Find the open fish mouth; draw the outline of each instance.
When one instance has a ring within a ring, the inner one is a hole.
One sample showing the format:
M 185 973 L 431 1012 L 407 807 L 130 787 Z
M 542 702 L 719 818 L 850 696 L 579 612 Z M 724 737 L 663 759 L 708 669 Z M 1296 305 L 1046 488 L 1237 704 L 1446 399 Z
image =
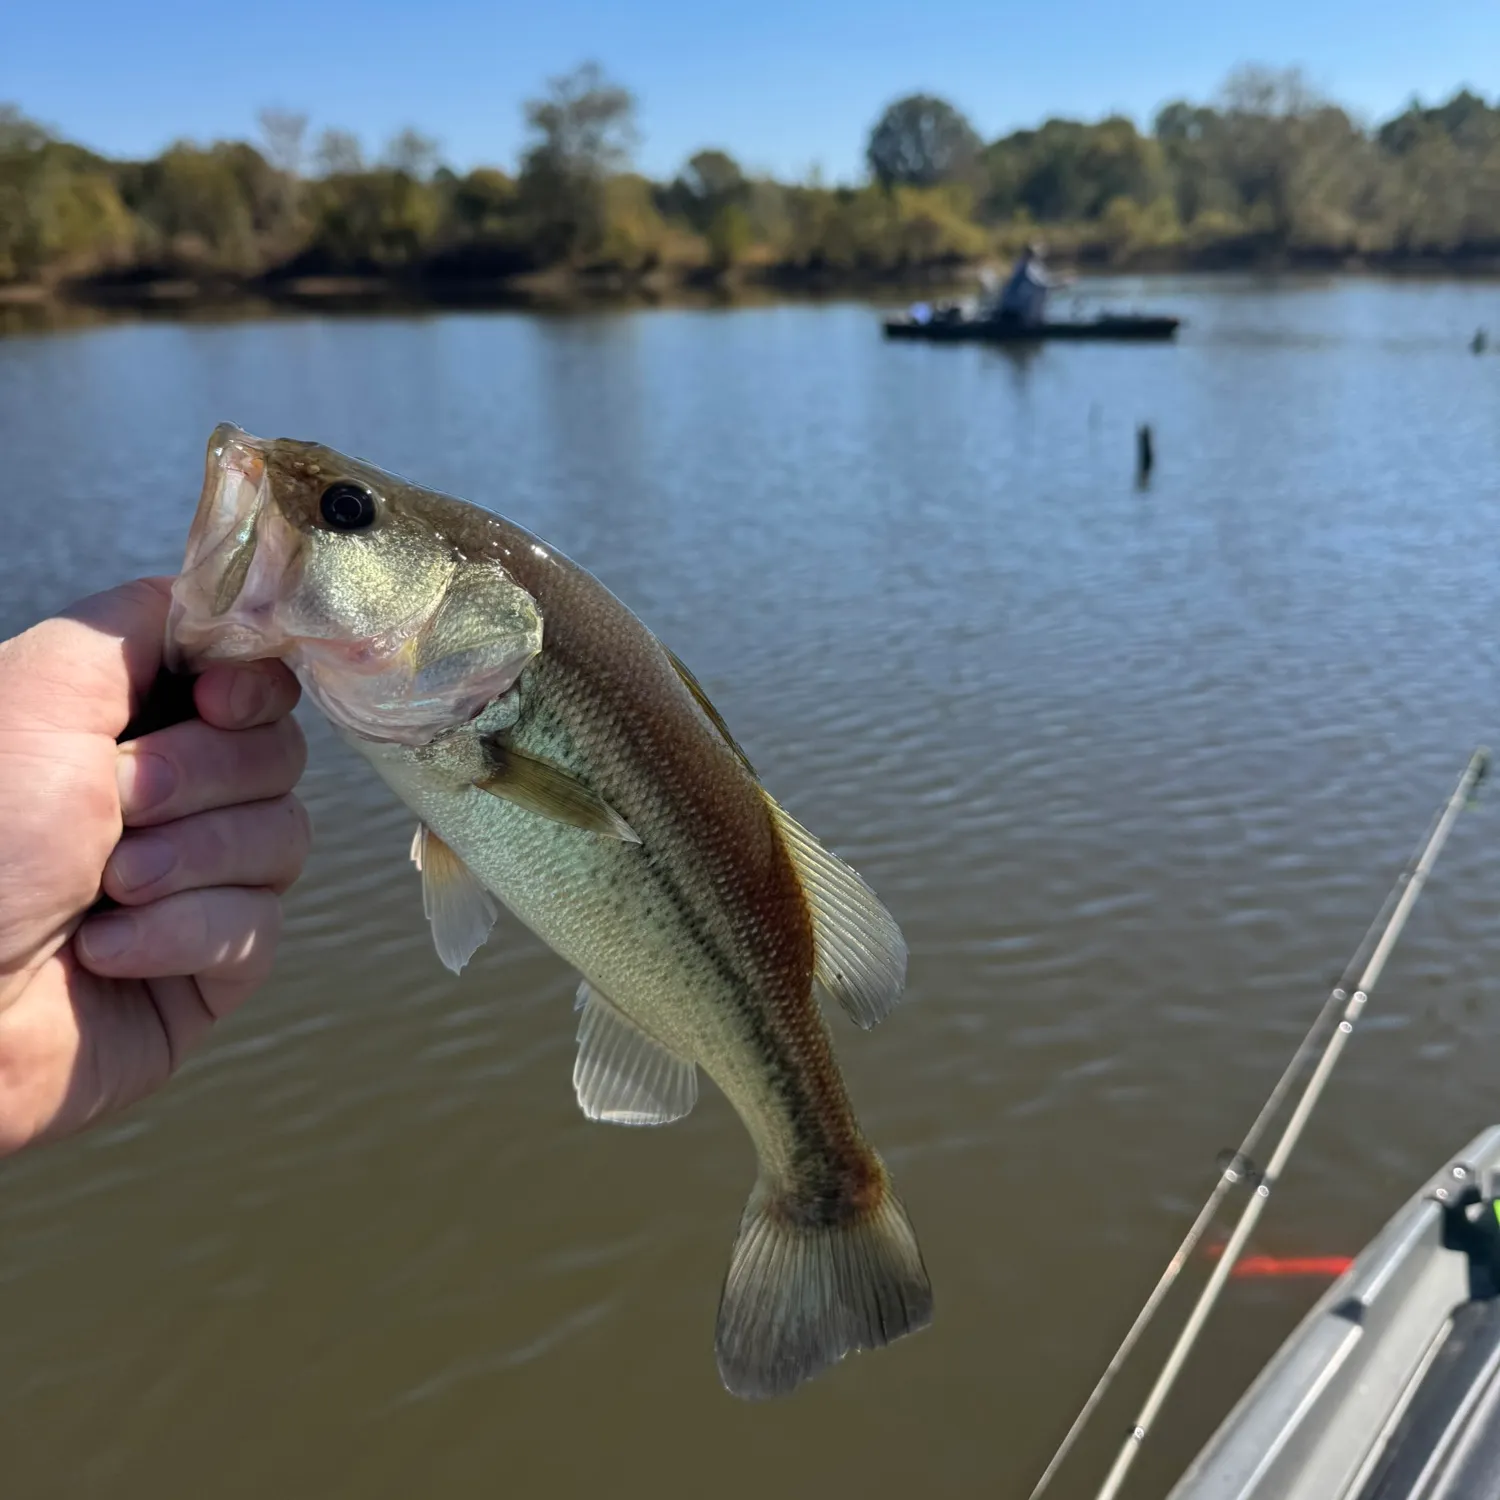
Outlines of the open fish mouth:
M 209 442 L 202 493 L 189 535 L 182 569 L 173 586 L 166 641 L 167 668 L 179 672 L 210 659 L 246 659 L 281 654 L 272 619 L 287 568 L 299 547 L 295 531 L 280 520 L 268 501 L 270 484 L 261 442 L 229 423 L 218 425 Z
M 509 688 L 540 649 L 542 625 L 536 601 L 493 559 L 460 567 L 450 543 L 421 516 L 391 515 L 390 488 L 357 462 L 310 444 L 258 439 L 229 424 L 220 424 L 209 439 L 203 486 L 180 573 L 172 587 L 164 654 L 169 671 L 194 672 L 212 660 L 282 659 L 335 726 L 362 739 L 421 745 L 469 720 Z M 326 507 L 354 495 L 369 512 L 347 525 Z

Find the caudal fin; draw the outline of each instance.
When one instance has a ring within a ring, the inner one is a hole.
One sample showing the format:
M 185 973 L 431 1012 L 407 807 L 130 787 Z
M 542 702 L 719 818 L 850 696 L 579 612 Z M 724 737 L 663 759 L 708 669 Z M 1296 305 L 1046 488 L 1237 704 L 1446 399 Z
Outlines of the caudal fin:
M 762 1181 L 758 1182 L 743 1216 L 719 1310 L 716 1347 L 720 1376 L 730 1393 L 746 1399 L 763 1399 L 785 1394 L 852 1352 L 884 1346 L 931 1323 L 933 1306 L 931 1287 L 908 1216 L 887 1182 L 875 1206 L 851 1211 L 831 1222 L 826 1208 L 779 1197 Z

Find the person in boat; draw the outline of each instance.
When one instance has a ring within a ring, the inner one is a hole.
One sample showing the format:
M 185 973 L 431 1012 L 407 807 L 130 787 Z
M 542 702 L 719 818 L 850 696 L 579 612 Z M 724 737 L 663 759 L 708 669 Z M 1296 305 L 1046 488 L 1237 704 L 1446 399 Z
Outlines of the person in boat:
M 1045 265 L 1045 246 L 1038 240 L 1024 246 L 1000 294 L 995 311 L 999 322 L 1026 327 L 1036 327 L 1044 323 L 1047 297 L 1052 289 L 1071 284 L 1074 279 L 1071 275 L 1060 275 L 1049 272 Z

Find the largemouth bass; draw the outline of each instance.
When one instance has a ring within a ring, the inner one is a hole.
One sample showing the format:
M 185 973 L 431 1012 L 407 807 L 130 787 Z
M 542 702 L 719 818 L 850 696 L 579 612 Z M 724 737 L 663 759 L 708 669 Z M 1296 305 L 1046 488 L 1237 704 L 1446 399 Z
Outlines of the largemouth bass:
M 741 1222 L 719 1308 L 715 1351 L 725 1387 L 746 1399 L 781 1395 L 853 1351 L 885 1345 L 931 1321 L 931 1288 L 908 1217 L 853 1115 L 819 1002 L 831 998 L 864 1028 L 885 1017 L 904 987 L 906 949 L 897 925 L 862 880 L 774 803 L 694 677 L 621 602 L 587 572 L 509 520 L 309 442 L 259 439 L 224 424 L 210 438 L 204 487 L 172 598 L 167 660 L 187 670 L 211 659 L 283 657 L 315 704 L 420 819 L 412 847 L 438 957 L 457 973 L 487 937 L 502 903 L 582 975 L 573 1088 L 588 1118 L 623 1124 L 666 1124 L 692 1110 L 700 1067 L 727 1096 L 752 1137 L 760 1170 Z

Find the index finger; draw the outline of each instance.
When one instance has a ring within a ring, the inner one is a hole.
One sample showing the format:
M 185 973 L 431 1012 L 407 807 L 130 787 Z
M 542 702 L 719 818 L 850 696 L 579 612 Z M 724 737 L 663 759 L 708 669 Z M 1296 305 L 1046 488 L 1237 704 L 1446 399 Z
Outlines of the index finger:
M 8 727 L 64 730 L 120 736 L 160 671 L 171 578 L 155 577 L 133 581 L 85 598 L 0 646 L 0 672 L 10 679 L 4 686 Z
M 194 684 L 194 700 L 199 714 L 205 722 L 222 729 L 244 729 L 269 723 L 290 713 L 298 701 L 300 690 L 296 677 L 278 660 L 263 659 L 243 662 L 209 662 Z

